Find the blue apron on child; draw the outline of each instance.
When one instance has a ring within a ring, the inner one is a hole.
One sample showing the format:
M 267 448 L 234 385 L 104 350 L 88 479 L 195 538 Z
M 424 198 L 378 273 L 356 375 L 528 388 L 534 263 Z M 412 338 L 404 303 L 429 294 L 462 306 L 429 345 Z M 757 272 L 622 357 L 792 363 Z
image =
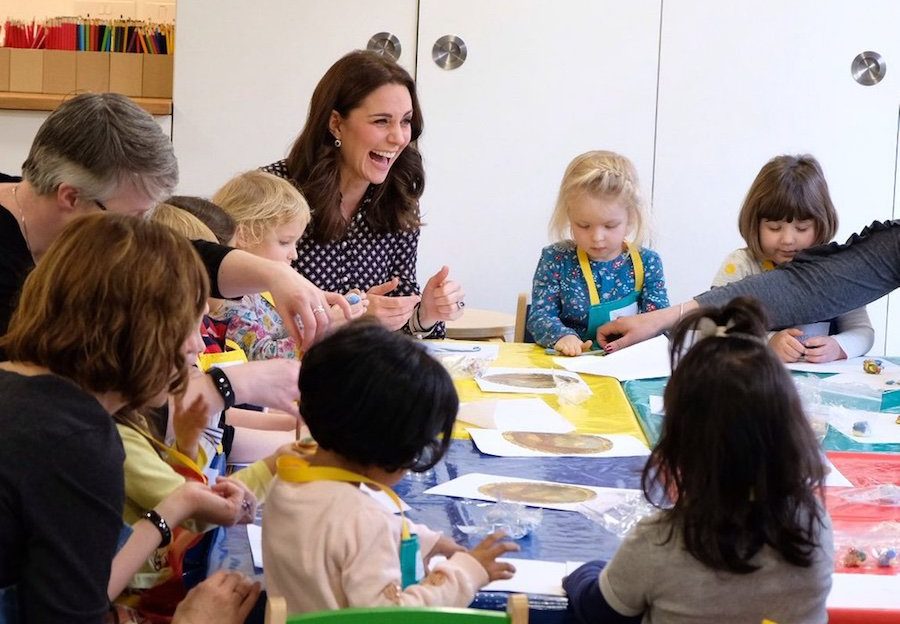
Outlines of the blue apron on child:
M 643 288 L 644 280 L 644 267 L 638 249 L 626 241 L 625 246 L 633 263 L 635 278 L 635 287 L 633 292 L 626 296 L 612 301 L 601 303 L 596 283 L 594 279 L 587 254 L 581 249 L 577 250 L 578 261 L 588 290 L 590 305 L 586 332 L 581 336 L 582 340 L 596 340 L 597 329 L 602 325 L 619 317 L 638 314 L 638 300 Z
M 410 533 L 409 527 L 403 511 L 400 499 L 392 489 L 362 475 L 336 467 L 312 466 L 306 461 L 293 456 L 283 455 L 276 460 L 278 477 L 286 482 L 301 483 L 316 481 L 334 481 L 356 483 L 364 483 L 379 489 L 391 498 L 400 510 L 401 524 L 401 543 L 398 555 L 401 569 L 401 585 L 403 589 L 415 584 L 425 576 L 424 565 L 419 546 L 418 536 Z

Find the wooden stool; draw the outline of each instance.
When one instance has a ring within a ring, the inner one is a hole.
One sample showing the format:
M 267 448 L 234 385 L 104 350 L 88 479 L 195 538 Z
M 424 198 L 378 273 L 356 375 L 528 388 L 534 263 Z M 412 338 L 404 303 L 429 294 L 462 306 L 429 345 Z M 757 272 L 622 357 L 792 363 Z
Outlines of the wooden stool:
M 514 315 L 496 311 L 471 308 L 467 307 L 460 319 L 446 322 L 446 338 L 477 340 L 500 339 L 508 342 L 512 342 L 516 319 Z

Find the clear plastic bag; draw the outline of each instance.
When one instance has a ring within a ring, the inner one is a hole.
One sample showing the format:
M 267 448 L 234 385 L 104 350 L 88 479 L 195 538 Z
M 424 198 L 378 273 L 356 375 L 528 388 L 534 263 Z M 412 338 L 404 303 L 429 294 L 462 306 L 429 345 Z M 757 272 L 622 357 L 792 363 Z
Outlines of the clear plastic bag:
M 520 539 L 528 535 L 542 523 L 543 513 L 540 508 L 527 507 L 523 504 L 504 501 L 494 503 L 474 500 L 457 501 L 456 506 L 461 522 L 455 526 L 465 534 L 480 537 L 484 537 L 496 531 L 502 531 L 509 537 L 513 539 Z
M 868 568 L 894 568 L 900 566 L 900 522 L 882 522 L 861 531 L 842 531 L 836 530 L 834 535 L 835 551 L 835 568 L 838 570 Z
M 657 507 L 648 502 L 642 493 L 632 493 L 624 501 L 603 511 L 598 511 L 585 505 L 578 509 L 581 513 L 606 530 L 620 538 L 624 538 L 639 521 L 659 511 Z
M 481 376 L 493 363 L 493 359 L 465 353 L 435 353 L 431 354 L 447 369 L 453 379 L 468 379 Z
M 574 377 L 554 374 L 553 377 L 557 392 L 559 402 L 563 405 L 579 405 L 589 399 L 592 393 L 589 387 L 581 380 Z

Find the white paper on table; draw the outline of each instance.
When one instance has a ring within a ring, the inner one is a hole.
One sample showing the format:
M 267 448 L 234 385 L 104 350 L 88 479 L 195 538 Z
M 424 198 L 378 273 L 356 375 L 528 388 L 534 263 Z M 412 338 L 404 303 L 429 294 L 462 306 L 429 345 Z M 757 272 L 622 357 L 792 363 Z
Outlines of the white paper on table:
M 440 356 L 449 355 L 461 355 L 494 360 L 499 356 L 499 344 L 490 342 L 445 340 L 429 340 L 421 342 L 431 354 Z
M 486 378 L 493 375 L 510 374 L 519 374 L 523 375 L 540 374 L 565 378 L 583 386 L 584 392 L 592 393 L 586 383 L 575 373 L 563 370 L 555 369 L 523 368 L 513 368 L 493 367 L 486 370 L 482 377 L 476 377 L 476 381 L 482 392 L 526 393 L 531 394 L 556 394 L 558 390 L 556 386 L 548 388 L 534 387 L 520 387 L 492 381 Z
M 654 338 L 601 357 L 572 358 L 562 357 L 554 357 L 553 362 L 569 371 L 595 375 L 610 376 L 622 381 L 667 377 L 671 374 L 668 339 L 664 336 L 658 336 Z
M 561 485 L 567 485 L 592 490 L 598 495 L 594 498 L 585 502 L 571 503 L 522 503 L 529 506 L 568 511 L 578 511 L 587 510 L 593 513 L 601 513 L 612 507 L 625 501 L 632 495 L 639 494 L 640 490 L 601 487 L 576 484 L 572 484 L 477 473 L 469 473 L 426 490 L 425 494 L 439 495 L 490 501 L 498 501 L 495 497 L 484 494 L 478 488 L 487 484 L 507 482 Z
M 525 399 L 488 400 L 460 403 L 457 420 L 487 429 L 508 430 L 521 430 L 558 433 L 573 431 L 575 427 L 558 412 L 550 407 L 540 398 L 527 398 Z
M 259 569 L 263 569 L 262 529 L 261 526 L 253 524 L 247 524 L 246 529 L 254 566 Z
M 900 366 L 897 365 L 883 358 L 874 358 L 870 356 L 862 356 L 849 359 L 837 360 L 825 363 L 813 363 L 805 362 L 785 363 L 786 367 L 791 370 L 798 371 L 820 373 L 861 373 L 871 377 L 879 377 L 876 375 L 871 375 L 864 373 L 863 366 L 864 359 L 881 359 L 884 373 L 895 373 L 900 371 Z
M 823 455 L 823 460 L 826 467 L 826 476 L 824 484 L 827 487 L 854 487 L 852 483 L 839 471 L 827 457 Z
M 649 404 L 650 410 L 652 414 L 665 415 L 664 404 L 663 397 L 658 395 L 649 395 Z
M 843 435 L 856 442 L 867 444 L 885 444 L 900 443 L 900 425 L 896 424 L 897 414 L 837 408 L 829 411 L 827 415 L 828 423 Z M 869 422 L 870 435 L 864 436 L 854 435 L 852 430 L 853 424 L 862 421 Z
M 400 507 L 384 492 L 378 489 L 372 488 L 365 484 L 362 484 L 360 489 L 362 491 L 370 496 L 385 508 L 392 513 L 400 513 L 401 508 L 404 513 L 412 508 L 400 498 Z
M 650 454 L 649 448 L 636 438 L 630 435 L 620 434 L 606 434 L 598 436 L 582 434 L 586 437 L 600 437 L 608 439 L 614 446 L 606 452 L 586 453 L 558 453 L 546 452 L 520 446 L 505 439 L 502 431 L 486 429 L 469 429 L 468 431 L 479 450 L 483 453 L 503 457 L 618 457 L 645 456 Z
M 862 371 L 842 373 L 822 379 L 823 384 L 842 386 L 857 386 L 857 392 L 853 392 L 853 388 L 847 388 L 849 394 L 865 394 L 866 389 L 870 389 L 875 392 L 881 392 L 900 391 L 900 368 L 885 369 L 881 374 L 869 374 Z
M 835 573 L 832 577 L 832 588 L 826 602 L 827 608 L 900 610 L 900 576 L 894 575 Z
M 497 558 L 498 561 L 511 563 L 517 569 L 512 579 L 494 581 L 483 587 L 481 591 L 494 591 L 561 596 L 565 595 L 562 585 L 562 580 L 566 573 L 566 564 L 561 562 L 507 558 Z

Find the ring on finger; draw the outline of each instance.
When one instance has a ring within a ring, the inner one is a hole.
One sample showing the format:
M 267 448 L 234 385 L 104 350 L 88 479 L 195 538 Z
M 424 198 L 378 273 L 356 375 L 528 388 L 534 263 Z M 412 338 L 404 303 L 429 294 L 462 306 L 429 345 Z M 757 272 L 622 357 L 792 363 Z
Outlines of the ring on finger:
M 465 307 L 466 303 L 462 300 L 456 302 L 457 307 L 460 311 L 461 310 Z
M 318 305 L 313 308 L 313 313 L 316 314 L 324 313 L 325 309 L 323 305 Z
M 249 513 L 250 512 L 252 508 L 252 504 L 248 498 L 244 498 L 241 503 L 241 507 L 244 511 Z

